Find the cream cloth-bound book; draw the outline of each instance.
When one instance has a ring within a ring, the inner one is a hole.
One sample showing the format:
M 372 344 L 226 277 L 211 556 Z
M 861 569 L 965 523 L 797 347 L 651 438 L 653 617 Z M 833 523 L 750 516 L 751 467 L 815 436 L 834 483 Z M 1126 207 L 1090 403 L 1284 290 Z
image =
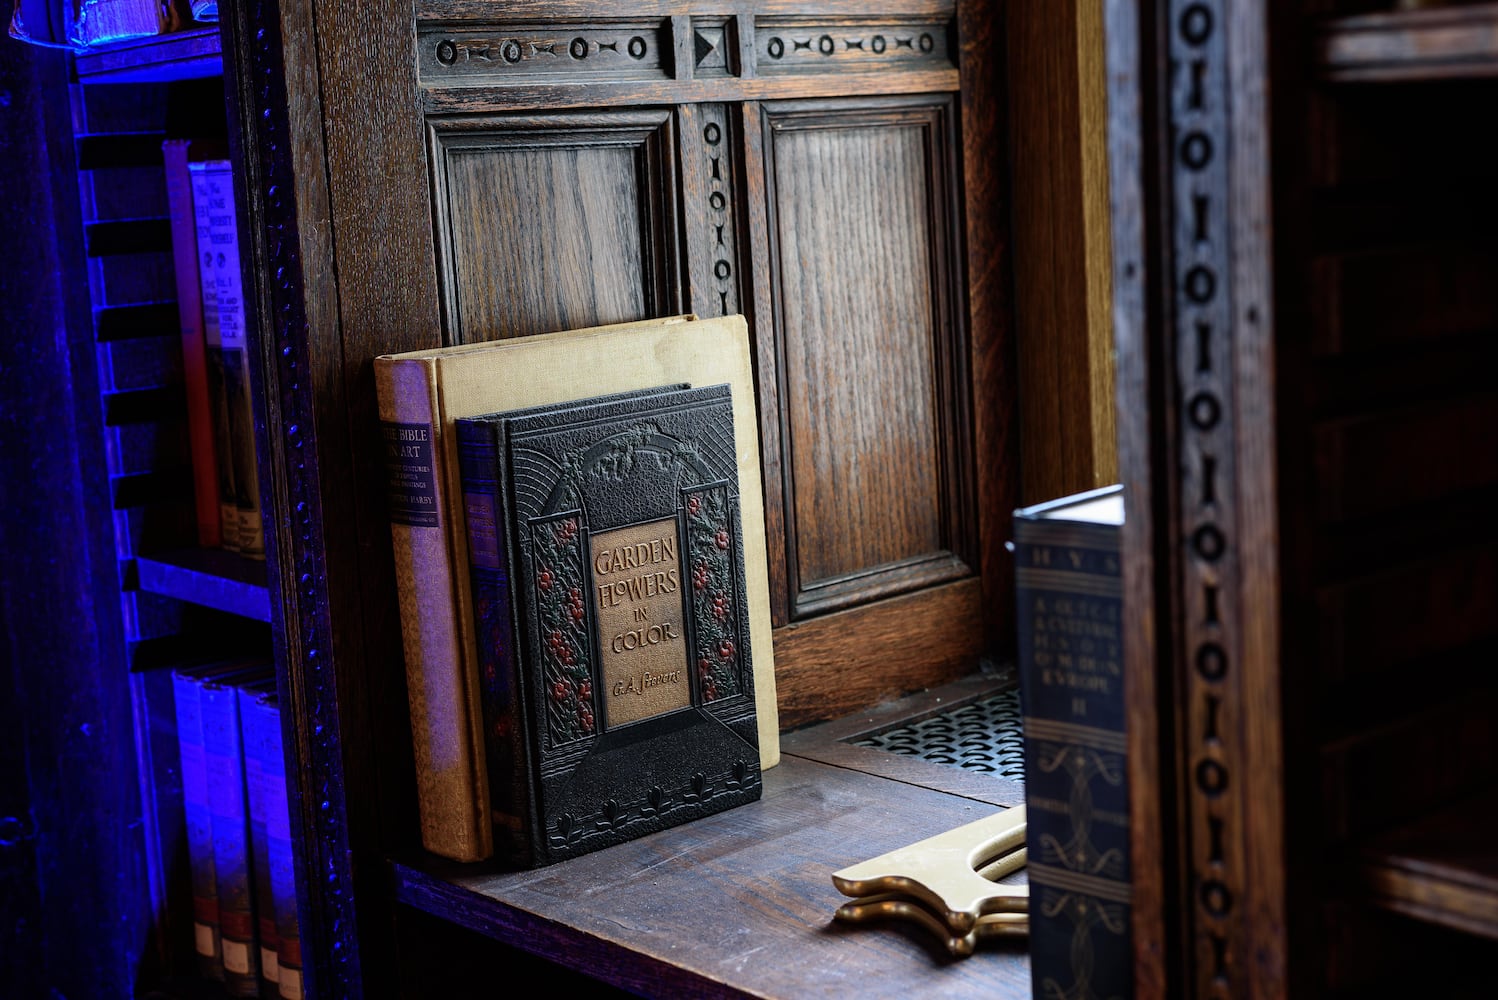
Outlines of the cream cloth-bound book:
M 730 385 L 736 442 L 761 769 L 780 762 L 758 428 L 747 323 L 741 315 L 705 319 L 684 315 L 483 343 L 381 356 L 374 361 L 380 417 L 390 471 L 390 515 L 410 707 L 422 837 L 425 849 L 462 862 L 489 858 L 493 843 L 462 495 L 454 429 L 456 419 L 677 383 Z

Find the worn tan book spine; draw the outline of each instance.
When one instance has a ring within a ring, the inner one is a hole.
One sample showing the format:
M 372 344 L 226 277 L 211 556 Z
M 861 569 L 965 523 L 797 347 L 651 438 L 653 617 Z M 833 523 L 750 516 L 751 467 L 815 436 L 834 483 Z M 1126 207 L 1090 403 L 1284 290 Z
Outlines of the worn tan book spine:
M 422 840 L 426 850 L 463 862 L 483 860 L 493 853 L 487 776 L 483 766 L 483 739 L 476 673 L 470 669 L 468 617 L 459 613 L 459 573 L 467 575 L 465 527 L 453 518 L 447 495 L 448 484 L 438 470 L 440 429 L 443 424 L 434 358 L 382 359 L 375 367 L 380 418 L 386 433 L 387 447 L 418 452 L 410 477 L 400 477 L 392 470 L 392 538 L 408 687 Z M 402 442 L 402 429 L 412 436 L 425 432 L 426 439 Z M 410 467 L 395 455 L 389 460 L 398 468 Z M 420 516 L 420 506 L 430 507 L 430 516 Z

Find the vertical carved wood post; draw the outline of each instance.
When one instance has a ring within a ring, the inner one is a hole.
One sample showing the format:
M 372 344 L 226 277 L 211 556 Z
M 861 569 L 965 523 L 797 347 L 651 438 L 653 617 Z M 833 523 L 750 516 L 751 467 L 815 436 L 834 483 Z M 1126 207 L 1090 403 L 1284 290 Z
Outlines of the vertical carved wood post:
M 254 0 L 229 8 L 221 29 L 231 98 L 237 196 L 246 206 L 250 235 L 245 241 L 254 281 L 246 296 L 257 443 L 267 513 L 267 558 L 279 680 L 296 871 L 304 987 L 309 998 L 363 996 L 344 761 L 344 733 L 359 731 L 338 688 L 326 581 L 329 545 L 321 499 L 321 460 L 310 331 L 323 328 L 326 289 L 308 289 L 305 274 L 319 269 L 327 248 L 298 224 L 305 214 L 319 220 L 316 174 L 297 169 L 320 150 L 308 149 L 307 129 L 321 129 L 304 100 L 299 118 L 288 100 L 288 75 L 306 71 L 310 53 L 288 49 L 308 46 L 307 11 Z
M 1280 721 L 1269 267 L 1265 13 L 1260 5 L 1222 0 L 1164 0 L 1140 5 L 1110 2 L 1107 13 L 1117 317 L 1120 358 L 1120 463 L 1131 494 L 1124 550 L 1135 603 L 1127 669 L 1132 691 L 1136 842 L 1147 856 L 1137 859 L 1163 903 L 1138 906 L 1141 996 L 1253 997 L 1283 995 L 1288 952 L 1282 742 Z

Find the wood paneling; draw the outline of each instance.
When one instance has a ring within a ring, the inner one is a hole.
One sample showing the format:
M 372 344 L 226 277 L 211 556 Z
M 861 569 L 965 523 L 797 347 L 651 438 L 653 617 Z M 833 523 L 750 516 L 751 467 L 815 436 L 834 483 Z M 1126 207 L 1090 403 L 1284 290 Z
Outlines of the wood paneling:
M 674 120 L 668 110 L 508 119 L 433 120 L 430 124 L 434 206 L 448 343 L 472 343 L 680 312 L 680 278 L 676 268 L 676 177 Z
M 990 2 L 821 0 L 731 4 L 699 16 L 674 3 L 541 2 L 320 0 L 313 6 L 252 1 L 226 11 L 226 63 L 236 92 L 256 274 L 257 354 L 273 620 L 296 784 L 292 802 L 306 906 L 309 975 L 319 996 L 377 994 L 389 980 L 389 887 L 379 880 L 384 856 L 414 843 L 416 802 L 371 372 L 373 356 L 683 311 L 746 313 L 755 342 L 766 478 L 778 477 L 766 517 L 782 625 L 775 644 L 792 726 L 970 673 L 1011 616 L 1001 515 L 1013 507 L 1015 445 L 1002 92 L 1004 48 Z M 794 270 L 797 354 L 781 353 L 774 311 Z M 795 72 L 763 73 L 774 34 L 790 40 Z M 773 186 L 777 137 L 787 137 L 788 194 Z M 777 256 L 782 222 L 816 257 Z M 972 250 L 984 289 L 970 300 L 967 267 Z M 817 57 L 802 60 L 793 45 L 804 32 Z M 782 451 L 782 425 L 800 435 Z
M 1491 80 L 1442 80 L 1455 65 L 1402 65 L 1427 77 L 1418 85 L 1349 86 L 1338 68 L 1305 59 L 1328 24 L 1345 42 L 1356 23 L 1327 17 L 1328 3 L 1108 4 L 1112 138 L 1114 225 L 1132 237 L 1116 244 L 1123 465 L 1131 493 L 1126 565 L 1163 598 L 1140 609 L 1126 674 L 1135 691 L 1156 692 L 1130 720 L 1145 720 L 1130 748 L 1162 754 L 1154 812 L 1135 819 L 1135 836 L 1159 819 L 1163 850 L 1143 859 L 1165 902 L 1146 938 L 1171 996 L 1360 996 L 1397 992 L 1386 971 L 1419 948 L 1418 988 L 1443 994 L 1466 947 L 1401 929 L 1398 948 L 1381 955 L 1386 936 L 1325 920 L 1351 898 L 1452 927 L 1491 904 L 1491 886 L 1460 843 L 1430 843 L 1465 820 L 1476 842 L 1494 836 L 1486 807 L 1430 827 L 1419 817 L 1496 778 L 1492 503 L 1498 480 L 1491 339 L 1495 313 L 1492 286 L 1494 131 L 1477 127 L 1496 93 Z M 1366 863 L 1354 861 L 1363 837 L 1411 820 L 1412 859 L 1396 834 Z M 1427 14 L 1387 14 L 1379 21 L 1414 38 Z M 1475 27 L 1492 16 L 1479 4 L 1440 14 Z
M 1027 428 L 1018 418 L 1017 368 L 1014 345 L 1010 157 L 996 158 L 996 150 L 1010 151 L 1011 122 L 1005 112 L 1009 47 L 997 2 L 962 3 L 958 12 L 961 76 L 961 101 L 963 262 L 973 414 L 973 449 L 978 468 L 974 517 L 978 525 L 978 558 L 986 609 L 986 647 L 994 656 L 1007 657 L 1014 646 L 1013 558 L 1005 546 L 1013 520 L 1007 515 L 1019 505 L 1020 456 Z
M 841 611 L 775 630 L 775 644 L 780 724 L 784 730 L 835 717 L 924 688 L 934 687 L 972 672 L 983 654 L 984 601 L 979 581 L 969 579 Z
M 1318 516 L 1331 520 L 1391 514 L 1400 509 L 1439 504 L 1448 495 L 1498 484 L 1498 446 L 1492 431 L 1498 424 L 1498 394 L 1488 393 L 1366 416 L 1329 421 L 1316 429 L 1315 454 L 1321 481 L 1316 495 Z
M 768 106 L 764 122 L 775 340 L 780 386 L 779 447 L 782 459 L 791 620 L 968 574 L 971 473 L 962 328 L 954 315 L 951 283 L 955 257 L 950 235 L 951 103 L 942 98 L 934 102 L 836 102 Z
M 1113 331 L 1110 306 L 1111 256 L 1108 233 L 1108 189 L 1101 8 L 1096 2 L 1059 1 L 1007 4 L 1009 107 L 1011 118 L 1016 333 L 1021 415 L 1027 445 L 1021 455 L 1021 503 L 1034 503 L 1118 481 L 1114 405 Z

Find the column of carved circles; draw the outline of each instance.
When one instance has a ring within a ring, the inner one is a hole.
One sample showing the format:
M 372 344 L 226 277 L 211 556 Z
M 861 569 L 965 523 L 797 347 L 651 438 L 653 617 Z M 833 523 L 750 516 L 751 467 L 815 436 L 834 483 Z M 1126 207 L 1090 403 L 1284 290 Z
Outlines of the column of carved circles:
M 726 104 L 702 104 L 698 110 L 706 179 L 706 204 L 698 208 L 705 213 L 709 232 L 707 240 L 711 287 L 705 297 L 720 316 L 739 313 L 738 277 L 735 272 L 736 246 L 733 205 L 733 162 L 732 119 Z
M 1231 947 L 1242 940 L 1239 900 L 1243 899 L 1242 816 L 1239 806 L 1236 766 L 1242 759 L 1235 670 L 1236 622 L 1233 416 L 1231 370 L 1231 318 L 1227 76 L 1224 4 L 1195 0 L 1175 0 L 1170 5 L 1169 55 L 1175 68 L 1170 92 L 1175 346 L 1179 446 L 1177 488 L 1184 551 L 1181 566 L 1186 717 L 1183 752 L 1187 781 L 1191 937 L 1198 997 L 1234 996 L 1241 987 L 1242 969 Z

